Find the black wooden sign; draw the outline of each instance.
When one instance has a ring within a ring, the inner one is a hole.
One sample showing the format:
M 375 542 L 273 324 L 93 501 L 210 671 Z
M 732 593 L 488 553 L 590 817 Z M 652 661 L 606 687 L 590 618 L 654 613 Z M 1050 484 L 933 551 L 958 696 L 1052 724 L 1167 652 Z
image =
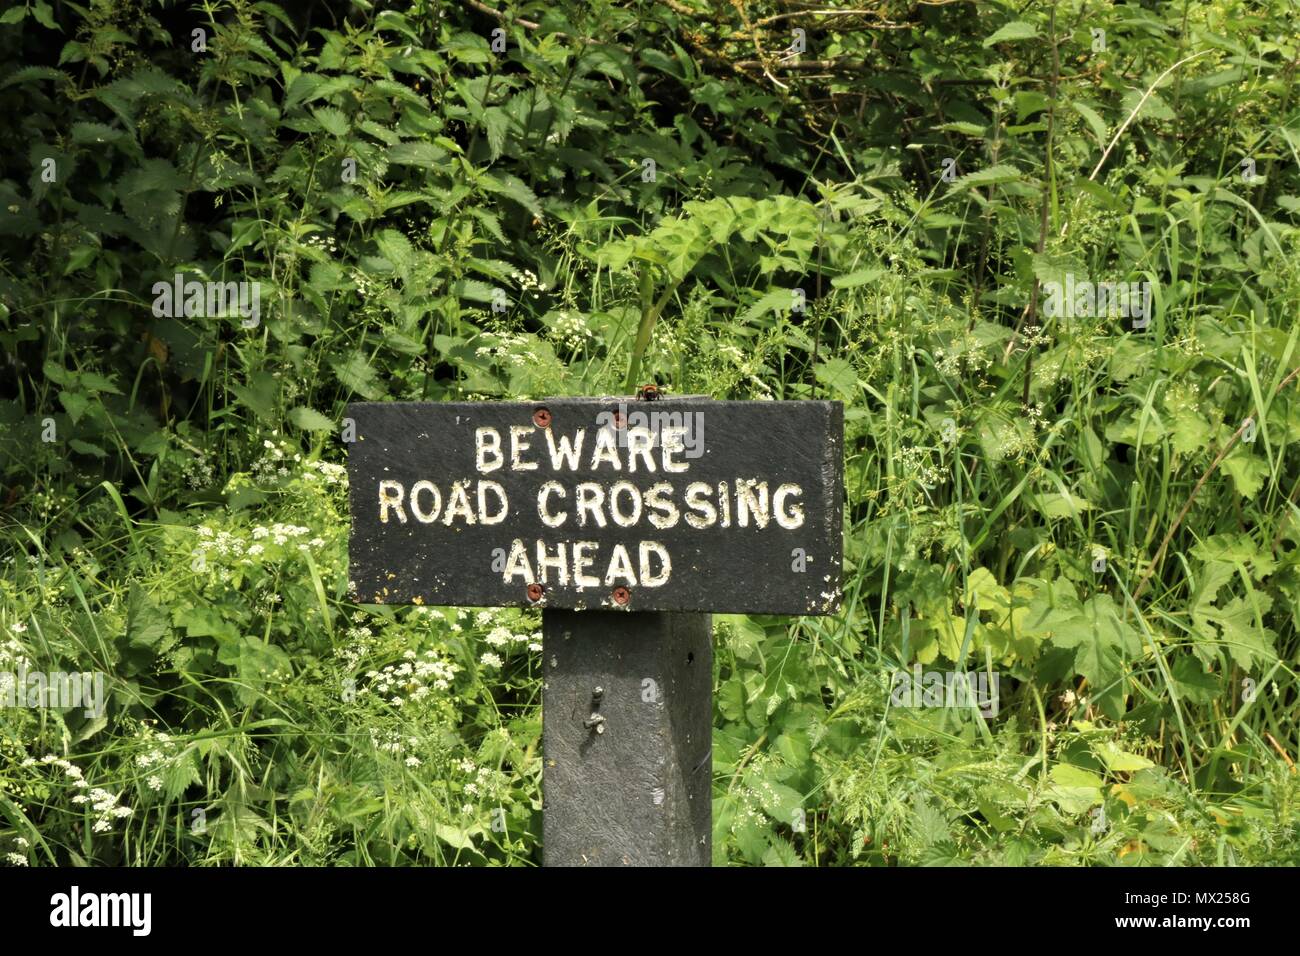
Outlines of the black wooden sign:
M 842 407 L 838 402 L 717 401 L 688 398 L 643 401 L 608 398 L 499 403 L 355 403 L 346 412 L 355 426 L 348 459 L 351 516 L 350 587 L 357 602 L 373 603 L 793 614 L 834 612 L 841 599 Z

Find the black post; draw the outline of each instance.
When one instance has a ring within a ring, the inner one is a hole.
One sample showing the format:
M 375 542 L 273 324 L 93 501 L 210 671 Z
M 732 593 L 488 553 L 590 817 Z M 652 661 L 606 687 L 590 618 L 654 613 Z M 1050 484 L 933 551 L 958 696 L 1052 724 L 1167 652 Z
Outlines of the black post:
M 693 613 L 544 610 L 543 615 L 544 674 L 543 679 L 543 858 L 545 866 L 588 865 L 707 866 L 711 861 L 711 762 L 712 642 L 710 615 Z

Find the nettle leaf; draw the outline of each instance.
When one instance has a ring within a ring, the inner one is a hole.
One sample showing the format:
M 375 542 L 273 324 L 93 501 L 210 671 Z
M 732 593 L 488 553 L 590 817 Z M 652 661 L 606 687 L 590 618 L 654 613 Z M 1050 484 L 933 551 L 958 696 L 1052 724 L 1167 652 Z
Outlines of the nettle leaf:
M 288 418 L 296 426 L 307 431 L 330 431 L 335 427 L 332 420 L 314 409 L 304 406 L 297 406 L 289 411 Z
M 1085 121 L 1096 138 L 1099 145 L 1107 140 L 1108 129 L 1107 125 L 1093 107 L 1087 103 L 1077 100 L 1071 100 L 1070 105 Z
M 395 272 L 405 280 L 409 277 L 410 270 L 415 260 L 416 253 L 409 239 L 403 234 L 394 229 L 385 229 L 376 234 L 375 240 L 381 254 L 386 259 L 392 264 Z
M 1031 499 L 1033 505 L 1044 516 L 1050 518 L 1080 518 L 1083 512 L 1096 507 L 1089 501 L 1079 496 L 1067 492 L 1063 493 L 1054 492 L 1037 495 Z
M 71 129 L 71 135 L 74 142 L 80 145 L 96 145 L 108 143 L 116 143 L 126 135 L 124 131 L 100 123 L 82 122 L 74 123 Z
M 857 401 L 861 396 L 856 369 L 848 359 L 837 357 L 819 363 L 814 371 L 816 380 L 847 401 Z
M 183 752 L 169 762 L 163 773 L 163 790 L 168 801 L 174 801 L 180 798 L 190 786 L 203 782 L 196 753 L 193 748 L 186 748 Z
M 66 390 L 59 391 L 59 400 L 68 414 L 73 424 L 77 424 L 85 414 L 91 403 L 90 397 L 83 392 Z
M 482 174 L 478 181 L 483 188 L 503 196 L 517 203 L 539 219 L 545 215 L 536 196 L 522 180 L 510 174 Z
M 127 216 L 136 223 L 147 226 L 157 222 L 160 217 L 172 217 L 180 211 L 180 190 L 185 187 L 186 181 L 169 161 L 161 158 L 144 160 L 140 165 L 124 174 L 118 182 L 116 190 L 120 202 Z
M 171 632 L 171 619 L 164 609 L 152 601 L 143 587 L 137 584 L 132 584 L 128 593 L 128 603 L 126 632 L 130 644 L 141 647 L 150 647 L 157 644 Z
M 493 106 L 484 111 L 481 122 L 488 139 L 491 160 L 495 162 L 501 155 L 504 148 L 506 137 L 511 121 L 509 114 L 499 107 Z
M 316 107 L 310 110 L 323 130 L 336 138 L 344 138 L 348 133 L 350 125 L 346 115 L 339 110 L 332 107 Z
M 345 360 L 335 359 L 330 362 L 330 367 L 343 385 L 360 395 L 367 400 L 379 400 L 385 396 L 385 390 L 377 380 L 378 376 L 372 365 L 359 353 L 354 352 Z
M 1164 121 L 1174 121 L 1178 117 L 1158 93 L 1151 92 L 1144 103 L 1142 99 L 1145 91 L 1145 84 L 1143 89 L 1129 89 L 1122 101 L 1122 113 L 1126 116 L 1136 110 L 1141 102 L 1141 108 L 1137 118 L 1152 118 Z
M 1008 164 L 999 164 L 994 166 L 974 171 L 958 178 L 952 185 L 950 193 L 971 188 L 1015 182 L 1021 178 L 1021 173 L 1017 168 Z
M 769 838 L 770 845 L 762 857 L 763 865 L 775 867 L 802 867 L 804 863 L 798 852 L 793 845 L 779 835 L 774 835 Z
M 836 277 L 831 280 L 832 287 L 839 288 L 854 288 L 876 282 L 886 271 L 882 266 L 872 266 L 856 270 L 850 273 Z
M 784 288 L 777 288 L 771 290 L 762 296 L 759 300 L 749 307 L 739 319 L 742 324 L 749 324 L 769 313 L 781 315 L 789 313 L 796 301 L 793 290 Z
M 0 90 L 13 85 L 23 84 L 45 79 L 66 81 L 69 79 L 67 75 L 58 69 L 46 66 L 29 66 L 14 71 L 5 77 L 0 83 Z M 15 8 L 5 15 L 9 16 L 16 10 L 21 14 L 21 8 Z
M 1172 444 L 1175 451 L 1180 454 L 1187 455 L 1197 454 L 1206 448 L 1212 436 L 1212 427 L 1204 417 L 1193 409 L 1182 406 L 1171 418 L 1172 428 Z

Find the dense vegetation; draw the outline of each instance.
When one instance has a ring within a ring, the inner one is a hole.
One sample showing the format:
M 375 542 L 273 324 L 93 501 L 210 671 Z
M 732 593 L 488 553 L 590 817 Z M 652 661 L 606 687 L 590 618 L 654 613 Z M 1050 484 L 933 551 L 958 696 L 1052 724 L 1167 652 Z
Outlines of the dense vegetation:
M 348 600 L 343 408 L 349 400 L 485 399 L 622 393 L 639 382 L 722 398 L 838 398 L 846 405 L 845 607 L 834 618 L 716 618 L 714 859 L 751 864 L 1273 864 L 1300 859 L 1296 662 L 1300 662 L 1300 95 L 1300 39 L 1293 0 L 1133 2 L 987 0 L 519 2 L 319 3 L 18 0 L 0 15 L 0 671 L 103 671 L 106 709 L 0 707 L 0 858 L 11 864 L 532 864 L 540 861 L 540 634 L 535 612 L 358 606 Z M 891 674 L 912 666 L 999 674 L 998 711 L 895 705 Z M 175 277 L 260 284 L 259 311 L 159 309 L 155 285 Z M 1083 282 L 1148 283 L 1150 311 L 1129 316 L 1059 291 Z

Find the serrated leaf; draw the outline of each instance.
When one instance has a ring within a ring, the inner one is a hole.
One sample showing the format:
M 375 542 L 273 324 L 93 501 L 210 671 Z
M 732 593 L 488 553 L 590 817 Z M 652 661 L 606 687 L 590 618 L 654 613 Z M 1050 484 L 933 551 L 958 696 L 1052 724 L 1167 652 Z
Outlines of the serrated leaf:
M 821 362 L 814 370 L 817 381 L 828 387 L 835 393 L 847 401 L 855 401 L 861 398 L 856 370 L 849 360 L 837 357 Z
M 845 275 L 837 276 L 831 280 L 831 285 L 836 288 L 854 288 L 874 282 L 886 272 L 883 266 L 872 266 L 859 269 Z
M 1245 453 L 1232 454 L 1219 465 L 1231 478 L 1238 494 L 1246 498 L 1253 498 L 1263 486 L 1265 480 L 1270 474 L 1268 463 L 1262 459 Z
M 510 174 L 491 175 L 483 174 L 478 181 L 485 189 L 503 196 L 517 203 L 538 218 L 543 217 L 544 213 L 536 196 L 523 181 Z
M 410 141 L 397 144 L 387 149 L 386 158 L 391 165 L 406 165 L 430 168 L 436 168 L 447 155 L 446 151 L 430 143 L 422 141 Z
M 494 161 L 499 158 L 503 150 L 507 133 L 510 123 L 510 117 L 505 111 L 498 107 L 489 107 L 483 114 L 481 121 L 488 140 L 491 160 Z
M 957 178 L 951 189 L 955 190 L 994 185 L 1016 181 L 1021 177 L 1020 171 L 1015 167 L 1008 164 L 1000 164 L 973 172 Z
M 303 406 L 298 406 L 288 411 L 288 418 L 297 427 L 307 431 L 331 431 L 334 427 L 333 421 L 319 412 L 309 407 Z
M 346 136 L 349 130 L 349 123 L 347 117 L 338 109 L 326 106 L 312 108 L 311 112 L 323 129 L 332 136 L 339 138 Z

